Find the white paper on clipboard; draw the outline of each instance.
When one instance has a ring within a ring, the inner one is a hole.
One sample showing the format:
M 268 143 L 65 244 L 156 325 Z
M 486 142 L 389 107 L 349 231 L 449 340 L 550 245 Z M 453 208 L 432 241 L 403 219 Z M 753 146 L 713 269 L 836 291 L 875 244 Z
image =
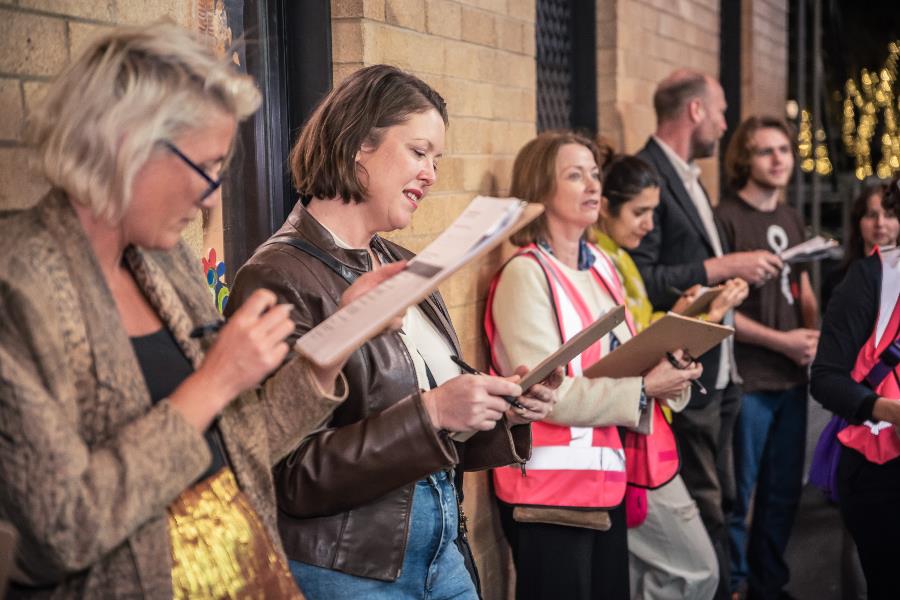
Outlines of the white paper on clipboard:
M 513 198 L 496 198 L 479 196 L 475 198 L 452 224 L 416 257 L 410 261 L 406 269 L 341 309 L 301 337 L 295 344 L 295 350 L 315 363 L 323 366 L 333 364 L 342 356 L 357 348 L 383 330 L 391 318 L 422 299 L 454 272 L 498 245 L 512 233 L 542 212 L 542 207 Z

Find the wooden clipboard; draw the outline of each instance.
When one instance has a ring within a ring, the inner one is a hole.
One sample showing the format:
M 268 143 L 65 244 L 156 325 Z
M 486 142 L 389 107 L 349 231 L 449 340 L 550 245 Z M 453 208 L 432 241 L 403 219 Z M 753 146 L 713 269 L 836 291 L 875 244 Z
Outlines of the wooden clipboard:
M 529 371 L 520 383 L 522 389 L 526 390 L 547 378 L 557 367 L 566 365 L 577 356 L 581 354 L 597 341 L 625 320 L 625 306 L 619 305 L 608 311 L 589 326 L 584 329 Z
M 694 317 L 708 311 L 709 307 L 712 303 L 724 290 L 724 286 L 719 286 L 706 289 L 680 314 L 683 316 Z
M 735 333 L 733 328 L 680 315 L 670 312 L 584 371 L 584 376 L 591 378 L 606 377 L 618 378 L 623 377 L 641 376 L 656 365 L 666 354 L 680 349 L 686 351 L 696 359 Z

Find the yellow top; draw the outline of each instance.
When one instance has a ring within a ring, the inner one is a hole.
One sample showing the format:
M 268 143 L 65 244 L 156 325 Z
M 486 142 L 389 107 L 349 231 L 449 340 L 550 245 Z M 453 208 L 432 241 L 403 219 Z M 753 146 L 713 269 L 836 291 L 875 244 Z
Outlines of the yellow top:
M 637 330 L 641 331 L 665 313 L 655 311 L 649 299 L 643 279 L 636 265 L 628 252 L 619 246 L 614 240 L 604 233 L 597 229 L 597 245 L 610 257 L 618 271 L 626 293 L 626 305 L 632 316 Z

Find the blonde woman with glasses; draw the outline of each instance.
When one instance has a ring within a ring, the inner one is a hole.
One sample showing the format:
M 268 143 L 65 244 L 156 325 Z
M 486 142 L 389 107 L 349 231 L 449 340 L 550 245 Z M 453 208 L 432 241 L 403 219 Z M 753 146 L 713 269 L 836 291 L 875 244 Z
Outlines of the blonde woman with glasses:
M 201 42 L 172 24 L 116 29 L 96 40 L 52 85 L 29 125 L 29 137 L 50 190 L 33 209 L 5 214 L 0 223 L 0 478 L 0 518 L 14 524 L 21 540 L 10 597 L 99 598 L 246 597 L 301 598 L 288 572 L 275 527 L 275 501 L 270 467 L 333 412 L 346 394 L 339 364 L 319 370 L 288 354 L 285 338 L 294 330 L 286 306 L 276 305 L 274 294 L 260 289 L 210 341 L 191 336 L 193 329 L 219 320 L 195 258 L 180 237 L 189 222 L 219 201 L 218 189 L 238 122 L 255 112 L 261 98 L 250 79 L 210 54 Z M 350 297 L 374 283 L 371 277 L 347 292 Z M 287 359 L 275 376 L 260 382 Z M 387 267 L 373 278 L 391 275 Z

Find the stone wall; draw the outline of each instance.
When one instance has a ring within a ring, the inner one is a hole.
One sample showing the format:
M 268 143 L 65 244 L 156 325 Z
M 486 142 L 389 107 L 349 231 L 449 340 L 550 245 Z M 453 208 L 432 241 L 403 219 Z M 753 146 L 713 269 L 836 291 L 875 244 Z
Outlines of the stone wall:
M 652 104 L 652 96 L 657 83 L 676 68 L 689 67 L 717 77 L 719 72 L 719 39 L 720 21 L 719 0 L 597 0 L 598 90 L 599 131 L 613 142 L 617 150 L 632 153 L 638 151 L 655 128 L 656 122 Z M 718 188 L 718 170 L 715 159 L 700 161 L 703 182 L 713 196 Z
M 757 114 L 768 114 L 778 117 L 784 117 L 789 63 L 788 32 L 788 4 L 786 0 L 742 0 L 742 34 L 741 45 L 742 51 L 741 80 L 742 97 L 741 104 L 742 118 Z
M 2 120 L 0 127 L 0 208 L 10 208 L 29 205 L 39 197 L 45 188 L 29 175 L 25 151 L 21 146 L 23 122 L 29 107 L 41 93 L 47 81 L 60 71 L 99 30 L 114 24 L 148 22 L 166 16 L 188 27 L 195 26 L 195 3 L 178 0 L 0 0 L 0 113 Z

